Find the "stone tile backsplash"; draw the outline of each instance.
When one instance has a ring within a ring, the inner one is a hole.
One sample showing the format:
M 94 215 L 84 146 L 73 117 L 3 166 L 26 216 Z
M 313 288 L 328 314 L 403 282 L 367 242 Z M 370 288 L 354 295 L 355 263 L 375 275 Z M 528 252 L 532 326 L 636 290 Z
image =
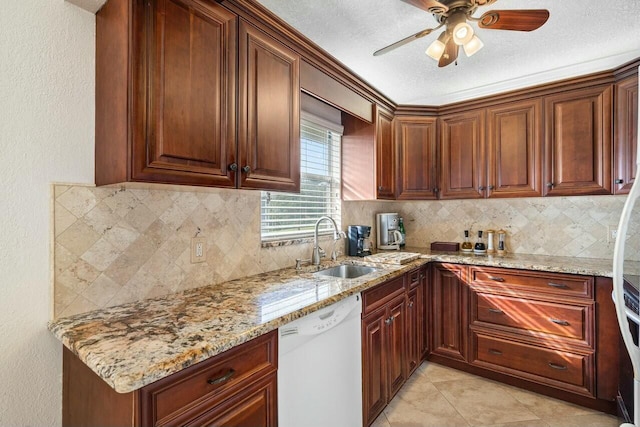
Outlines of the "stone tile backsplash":
M 262 248 L 260 240 L 260 191 L 180 188 L 175 186 L 168 190 L 161 187 L 140 188 L 118 187 L 95 187 L 75 185 L 53 185 L 54 244 L 53 249 L 54 277 L 54 318 L 60 317 L 225 281 L 241 277 L 293 266 L 296 258 L 309 258 L 312 244 L 307 244 Z M 206 238 L 207 262 L 194 264 L 190 263 L 190 240 L 197 235 Z
M 344 202 L 342 209 L 342 224 L 373 225 L 372 241 L 375 246 L 375 214 L 383 212 L 397 212 L 404 218 L 408 246 L 429 247 L 431 242 L 438 241 L 463 242 L 465 229 L 471 229 L 471 241 L 475 242 L 478 230 L 503 229 L 507 232 L 506 244 L 508 252 L 528 254 L 551 255 L 592 258 L 613 258 L 613 242 L 607 242 L 608 226 L 617 227 L 618 222 L 626 196 L 581 196 L 577 197 L 560 197 L 507 199 L 387 202 L 383 201 L 359 202 Z M 640 261 L 640 238 L 631 242 L 632 259 Z M 637 220 L 631 226 L 631 232 L 640 232 L 640 225 Z
M 311 243 L 262 248 L 260 240 L 260 191 L 166 186 L 143 186 L 132 184 L 115 187 L 98 187 L 54 184 L 53 189 L 53 244 L 54 318 L 78 313 L 221 282 L 241 277 L 293 266 L 295 258 L 308 258 L 311 252 Z M 348 224 L 365 224 L 375 226 L 375 212 L 399 212 L 405 219 L 408 246 L 428 247 L 432 241 L 461 241 L 464 229 L 505 229 L 507 233 L 507 248 L 509 252 L 599 258 L 612 258 L 613 244 L 607 242 L 607 226 L 616 226 L 624 201 L 624 196 L 598 196 L 592 197 L 538 198 L 493 200 L 424 201 L 389 202 L 343 202 L 342 223 L 345 230 Z M 190 240 L 197 235 L 206 238 L 207 262 L 194 264 L 190 263 Z M 371 237 L 375 245 L 375 227 Z

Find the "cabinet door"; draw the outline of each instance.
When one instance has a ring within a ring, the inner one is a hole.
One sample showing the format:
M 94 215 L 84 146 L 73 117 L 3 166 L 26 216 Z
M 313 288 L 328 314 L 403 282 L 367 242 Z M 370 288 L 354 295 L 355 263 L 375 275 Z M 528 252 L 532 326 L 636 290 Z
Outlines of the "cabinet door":
M 234 186 L 233 178 L 228 171 L 228 163 L 235 156 L 236 126 L 236 50 L 237 16 L 218 5 L 187 0 L 134 1 L 134 62 L 133 131 L 132 180 L 142 181 L 167 182 L 201 185 Z M 115 159 L 98 159 L 103 162 Z
M 484 127 L 485 115 L 483 109 L 459 114 L 441 116 L 440 121 L 440 129 L 441 133 L 440 142 L 441 161 L 440 170 L 440 197 L 444 199 L 465 198 L 483 198 L 485 189 L 484 178 L 486 174 L 484 167 Z
M 433 299 L 431 308 L 433 315 L 433 338 L 432 353 L 458 360 L 466 360 L 468 321 L 468 290 L 462 279 L 464 267 L 448 264 L 436 264 L 433 268 L 432 285 Z
M 393 299 L 388 305 L 388 316 L 385 322 L 387 327 L 388 339 L 387 353 L 388 357 L 387 363 L 388 369 L 388 381 L 389 387 L 388 398 L 389 402 L 391 399 L 403 385 L 407 377 L 406 370 L 406 341 L 407 327 L 406 298 L 404 294 Z
M 568 92 L 562 94 L 546 97 L 545 102 L 545 129 L 546 133 L 545 152 L 545 195 L 566 195 L 611 194 L 611 111 L 612 107 L 611 86 L 601 86 Z
M 194 420 L 180 425 L 199 427 L 209 426 L 214 427 L 277 427 L 277 409 L 276 405 L 277 399 L 276 389 L 277 375 L 273 374 L 263 380 L 250 386 L 225 401 L 220 405 Z
M 239 132 L 238 136 L 239 152 L 237 165 L 240 176 L 238 187 L 281 191 L 298 192 L 300 187 L 300 113 L 299 109 L 300 87 L 299 76 L 300 56 L 264 32 L 241 20 L 239 34 Z
M 430 292 L 431 288 L 429 284 L 430 270 L 431 267 L 427 265 L 421 270 L 420 274 L 421 286 L 423 294 L 421 304 L 423 312 L 422 317 L 420 320 L 422 331 L 422 338 L 421 359 L 425 359 L 429 353 L 430 341 L 431 310 L 429 302 L 431 299 Z
M 423 354 L 423 337 L 424 325 L 422 305 L 424 300 L 422 282 L 420 280 L 420 284 L 408 291 L 407 300 L 407 378 L 411 375 L 419 365 Z
M 376 127 L 375 131 L 376 137 L 376 173 L 377 199 L 395 199 L 396 191 L 395 175 L 396 165 L 396 159 L 392 135 L 392 125 L 393 115 L 385 110 L 378 108 L 376 116 Z
M 396 149 L 398 160 L 398 171 L 397 175 L 399 180 L 398 199 L 412 199 L 425 200 L 437 198 L 437 155 L 436 151 L 437 145 L 436 137 L 437 119 L 426 117 L 401 117 L 396 119 L 395 129 Z
M 487 192 L 488 197 L 533 197 L 542 195 L 542 100 L 534 100 L 514 103 L 507 105 L 487 108 L 488 133 L 487 150 L 487 159 L 489 170 Z
M 388 326 L 384 321 L 388 319 L 386 306 L 381 308 L 362 319 L 362 367 L 363 389 L 363 421 L 365 426 L 371 424 L 384 408 L 387 403 L 388 392 L 387 371 L 387 330 Z
M 615 120 L 614 129 L 615 134 L 614 139 L 614 192 L 617 194 L 627 194 L 632 186 L 637 171 L 636 168 L 638 128 L 638 76 L 633 76 L 619 82 L 616 86 Z

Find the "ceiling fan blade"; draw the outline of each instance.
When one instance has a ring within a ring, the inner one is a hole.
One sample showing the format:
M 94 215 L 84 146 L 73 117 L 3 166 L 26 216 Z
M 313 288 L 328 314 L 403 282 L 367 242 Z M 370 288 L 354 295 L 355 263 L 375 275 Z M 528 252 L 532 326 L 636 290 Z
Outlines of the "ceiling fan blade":
M 396 42 L 381 49 L 380 49 L 373 53 L 373 56 L 379 56 L 406 44 L 414 40 L 418 39 L 427 35 L 431 33 L 434 29 L 426 29 L 421 31 L 403 39 Z
M 532 31 L 542 26 L 549 19 L 549 11 L 544 9 L 536 10 L 494 10 L 484 13 L 479 19 L 478 25 L 482 28 L 501 30 L 526 31 Z
M 430 13 L 442 14 L 448 11 L 448 6 L 435 0 L 401 0 L 416 7 L 424 10 Z
M 453 37 L 450 37 L 446 43 L 444 52 L 440 59 L 438 63 L 438 67 L 444 67 L 452 63 L 456 60 L 458 55 L 459 46 L 454 42 Z

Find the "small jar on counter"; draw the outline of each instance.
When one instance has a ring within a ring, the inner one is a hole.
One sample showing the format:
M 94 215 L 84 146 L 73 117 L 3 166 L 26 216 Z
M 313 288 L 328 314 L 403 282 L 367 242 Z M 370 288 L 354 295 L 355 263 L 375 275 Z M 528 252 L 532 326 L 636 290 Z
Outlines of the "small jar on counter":
M 506 231 L 504 230 L 497 230 L 498 240 L 497 255 L 502 255 L 506 253 L 505 238 L 506 240 Z
M 494 242 L 494 237 L 495 231 L 493 230 L 488 230 L 486 231 L 487 235 L 487 254 L 491 254 L 495 253 Z

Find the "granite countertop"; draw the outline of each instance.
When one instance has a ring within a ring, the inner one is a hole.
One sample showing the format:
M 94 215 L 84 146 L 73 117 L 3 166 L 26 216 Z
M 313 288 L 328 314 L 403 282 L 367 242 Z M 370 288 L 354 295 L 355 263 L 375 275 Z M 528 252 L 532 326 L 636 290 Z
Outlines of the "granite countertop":
M 116 391 L 122 393 L 133 391 L 277 328 L 289 322 L 431 261 L 568 273 L 612 277 L 612 261 L 606 260 L 510 254 L 503 256 L 477 256 L 458 253 L 433 252 L 423 248 L 406 248 L 406 251 L 420 253 L 420 258 L 402 265 L 370 263 L 360 258 L 343 258 L 340 263 L 354 263 L 379 267 L 378 271 L 355 279 L 342 279 L 312 275 L 316 267 L 305 267 L 300 272 L 292 268 L 280 270 L 138 302 L 98 310 L 49 322 L 49 328 L 58 339 Z M 323 262 L 323 269 L 337 263 Z

